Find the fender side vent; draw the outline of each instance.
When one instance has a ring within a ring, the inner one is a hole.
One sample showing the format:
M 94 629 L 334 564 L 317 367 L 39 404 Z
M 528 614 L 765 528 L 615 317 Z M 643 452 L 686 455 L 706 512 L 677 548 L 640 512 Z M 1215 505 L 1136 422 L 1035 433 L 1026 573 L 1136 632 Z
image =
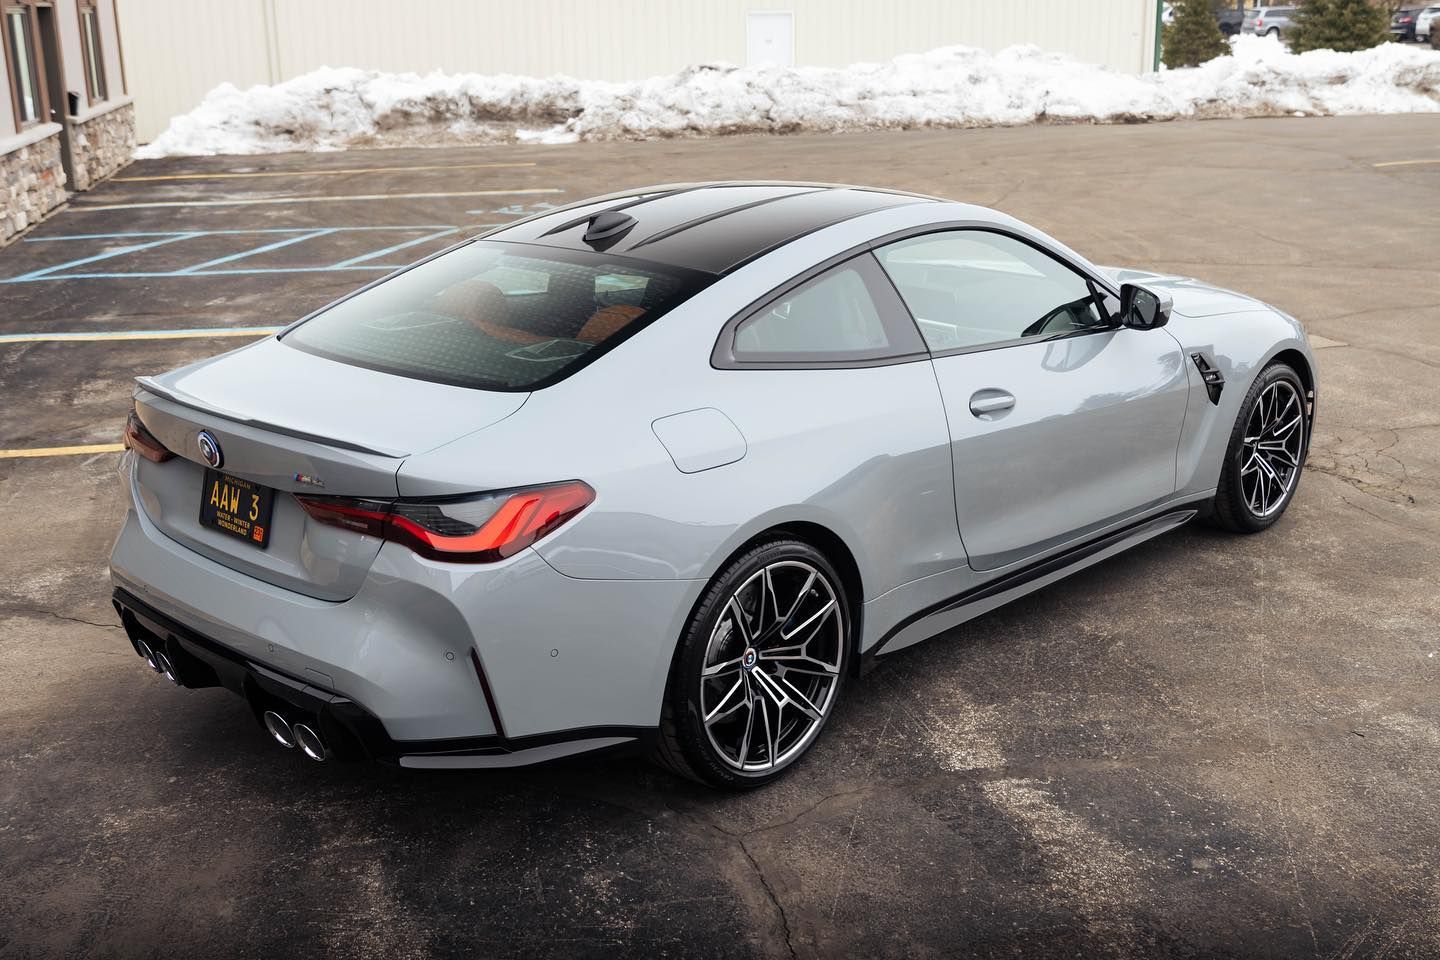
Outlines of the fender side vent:
M 1225 383 L 1223 375 L 1203 351 L 1197 351 L 1190 355 L 1192 361 L 1195 365 L 1206 387 L 1207 393 L 1212 405 L 1218 405 Z

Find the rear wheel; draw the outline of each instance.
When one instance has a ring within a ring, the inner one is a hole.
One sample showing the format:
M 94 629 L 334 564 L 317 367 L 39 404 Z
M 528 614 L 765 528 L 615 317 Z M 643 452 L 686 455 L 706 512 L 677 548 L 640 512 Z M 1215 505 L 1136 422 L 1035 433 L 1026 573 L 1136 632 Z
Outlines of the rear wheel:
M 807 752 L 838 703 L 848 666 L 851 624 L 845 586 L 825 556 L 808 543 L 784 538 L 757 546 L 731 562 L 708 588 L 682 637 L 667 689 L 656 759 L 675 772 L 719 788 L 744 789 L 771 781 Z
M 1252 533 L 1267 529 L 1280 517 L 1293 497 L 1300 478 L 1308 444 L 1305 388 L 1296 371 L 1285 363 L 1273 364 L 1262 371 L 1248 392 L 1232 432 L 1211 515 L 1218 526 L 1235 532 Z

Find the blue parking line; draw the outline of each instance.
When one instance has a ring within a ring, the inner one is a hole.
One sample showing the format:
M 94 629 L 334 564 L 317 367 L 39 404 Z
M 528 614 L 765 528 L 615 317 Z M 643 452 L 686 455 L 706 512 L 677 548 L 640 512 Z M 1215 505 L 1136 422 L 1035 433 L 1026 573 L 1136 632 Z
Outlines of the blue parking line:
M 0 280 L 0 284 L 79 279 L 142 279 L 168 277 L 225 276 L 360 271 L 391 271 L 400 269 L 406 264 L 379 264 L 372 262 L 398 252 L 465 232 L 476 231 L 503 225 L 497 222 L 460 227 L 448 225 L 396 225 L 272 228 L 73 234 L 23 238 L 25 243 L 92 240 L 120 240 L 145 238 L 145 242 L 133 244 Z M 369 232 L 408 232 L 429 231 L 423 236 L 413 238 L 324 266 L 216 269 L 227 264 L 331 234 Z M 98 261 L 192 239 L 214 236 L 238 236 L 253 235 L 279 238 L 242 251 L 174 270 L 144 270 L 125 272 L 67 272 Z
M 257 255 L 299 243 L 335 232 L 334 228 L 323 228 L 287 238 L 237 253 L 221 257 L 176 271 L 176 275 L 187 275 L 200 273 L 209 268 Z
M 371 259 L 392 253 L 447 236 L 458 232 L 459 227 L 448 227 L 433 233 L 376 251 L 342 261 L 334 265 L 335 268 L 349 267 Z
M 105 252 L 81 259 L 38 270 L 10 279 L 4 282 L 23 282 L 41 279 L 47 279 L 49 275 L 65 269 L 153 248 L 197 236 L 193 233 L 178 233 L 162 239 L 151 241 L 147 243 L 132 245 Z

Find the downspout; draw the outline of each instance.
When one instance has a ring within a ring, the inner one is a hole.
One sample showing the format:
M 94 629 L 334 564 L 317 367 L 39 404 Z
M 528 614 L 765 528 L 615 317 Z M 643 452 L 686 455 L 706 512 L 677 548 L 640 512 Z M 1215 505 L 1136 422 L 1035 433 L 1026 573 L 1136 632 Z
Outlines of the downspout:
M 1163 17 L 1163 8 L 1164 0 L 1156 0 L 1154 18 L 1154 32 L 1153 55 L 1152 72 L 1158 72 L 1161 62 L 1161 48 Z

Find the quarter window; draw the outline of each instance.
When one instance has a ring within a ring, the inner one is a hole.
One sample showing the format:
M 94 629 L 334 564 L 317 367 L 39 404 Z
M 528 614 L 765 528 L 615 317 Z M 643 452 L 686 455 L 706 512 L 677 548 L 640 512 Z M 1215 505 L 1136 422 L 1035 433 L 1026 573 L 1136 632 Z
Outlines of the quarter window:
M 31 24 L 31 12 L 26 8 L 12 8 L 4 12 L 13 88 L 16 93 L 19 126 L 23 127 L 39 120 L 41 109 L 38 76 Z
M 104 72 L 97 9 L 91 5 L 81 8 L 82 43 L 86 74 L 92 102 L 98 102 L 106 100 L 108 96 Z
M 913 327 L 875 261 L 868 254 L 849 260 L 781 295 L 734 327 L 731 358 L 736 362 L 794 365 L 865 361 L 908 356 L 924 352 Z
M 1041 336 L 1053 336 L 1108 328 L 1114 324 L 1098 290 L 1088 279 L 1046 253 L 1007 235 L 978 230 L 955 230 L 915 237 L 881 248 L 876 254 L 909 308 L 932 352 L 972 348 Z

